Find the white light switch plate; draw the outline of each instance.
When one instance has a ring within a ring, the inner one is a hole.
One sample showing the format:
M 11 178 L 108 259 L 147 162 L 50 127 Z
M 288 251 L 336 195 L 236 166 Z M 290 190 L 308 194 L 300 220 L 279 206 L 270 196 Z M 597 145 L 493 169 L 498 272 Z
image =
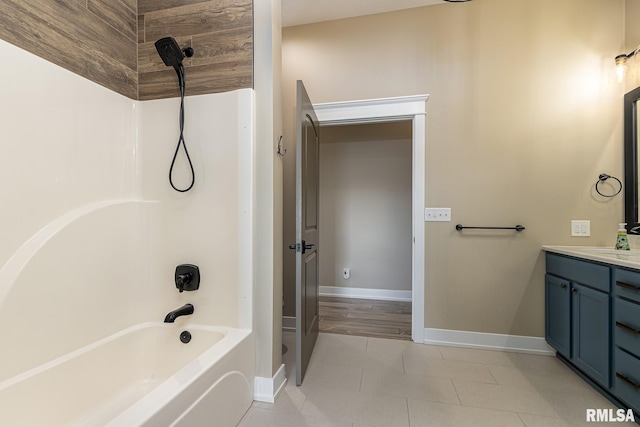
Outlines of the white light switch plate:
M 451 208 L 425 208 L 425 221 L 451 221 Z
M 571 236 L 578 236 L 583 237 L 590 236 L 590 220 L 571 220 Z

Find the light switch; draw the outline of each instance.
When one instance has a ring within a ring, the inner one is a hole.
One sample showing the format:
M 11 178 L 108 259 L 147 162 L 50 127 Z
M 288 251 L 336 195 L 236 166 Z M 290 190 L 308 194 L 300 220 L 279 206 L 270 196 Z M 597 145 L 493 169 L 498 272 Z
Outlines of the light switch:
M 451 208 L 425 208 L 425 221 L 444 221 L 451 222 Z

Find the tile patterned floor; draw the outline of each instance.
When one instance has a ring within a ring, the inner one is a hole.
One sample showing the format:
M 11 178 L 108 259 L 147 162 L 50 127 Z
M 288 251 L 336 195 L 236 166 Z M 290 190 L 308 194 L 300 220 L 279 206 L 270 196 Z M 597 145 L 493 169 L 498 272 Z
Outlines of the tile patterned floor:
M 283 357 L 289 382 L 275 404 L 254 403 L 239 425 L 243 427 L 448 427 L 570 427 L 595 425 L 586 421 L 586 408 L 617 409 L 554 357 L 525 354 L 416 344 L 408 341 L 320 333 L 304 383 L 300 388 L 295 385 L 295 335 L 285 331 L 282 342 L 290 349 Z

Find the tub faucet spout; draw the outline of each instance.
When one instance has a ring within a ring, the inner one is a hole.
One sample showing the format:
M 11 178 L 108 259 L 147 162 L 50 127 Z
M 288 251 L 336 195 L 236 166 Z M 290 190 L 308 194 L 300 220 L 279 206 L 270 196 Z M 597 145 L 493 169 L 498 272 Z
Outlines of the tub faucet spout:
M 194 306 L 191 304 L 185 304 L 185 305 L 173 311 L 169 312 L 166 316 L 164 320 L 165 323 L 174 323 L 175 319 L 181 316 L 190 315 L 194 313 Z

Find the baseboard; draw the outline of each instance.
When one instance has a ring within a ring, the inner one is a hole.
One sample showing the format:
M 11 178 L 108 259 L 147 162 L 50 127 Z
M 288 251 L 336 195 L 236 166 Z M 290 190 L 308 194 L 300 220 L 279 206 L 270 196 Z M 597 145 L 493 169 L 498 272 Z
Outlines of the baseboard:
M 353 288 L 330 286 L 319 286 L 319 296 L 327 296 L 364 299 L 412 302 L 412 291 L 390 290 L 380 289 Z
M 283 316 L 282 319 L 282 329 L 285 330 L 294 330 L 295 332 L 296 324 L 296 319 L 295 317 L 287 316 Z
M 537 337 L 484 333 L 464 331 L 425 328 L 424 333 L 424 343 L 429 344 L 494 350 L 520 352 L 533 354 L 546 355 L 555 355 L 555 350 L 547 344 L 544 338 Z
M 255 377 L 254 382 L 254 400 L 259 402 L 274 403 L 276 399 L 285 386 L 287 381 L 285 374 L 285 366 L 283 363 L 272 378 L 259 377 Z

